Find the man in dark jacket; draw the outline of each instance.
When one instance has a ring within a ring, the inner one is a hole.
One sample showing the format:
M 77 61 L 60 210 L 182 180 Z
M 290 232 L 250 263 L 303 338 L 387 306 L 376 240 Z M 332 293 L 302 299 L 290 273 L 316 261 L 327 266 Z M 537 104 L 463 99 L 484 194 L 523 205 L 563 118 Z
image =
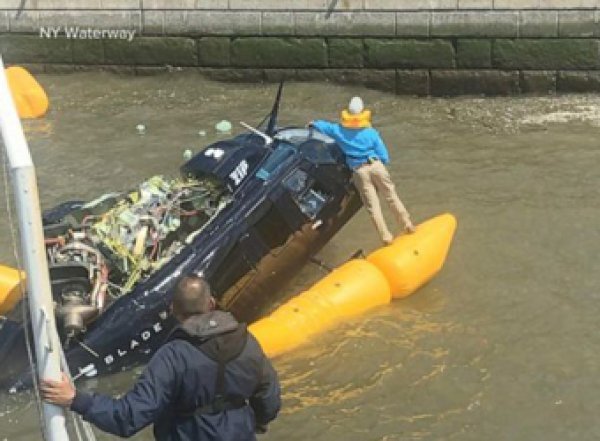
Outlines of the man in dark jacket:
M 254 337 L 228 313 L 215 310 L 215 301 L 206 282 L 197 276 L 183 278 L 177 286 L 173 297 L 172 314 L 182 324 L 173 331 L 167 343 L 156 352 L 132 389 L 120 399 L 77 391 L 65 376 L 61 382 L 43 381 L 41 389 L 45 400 L 51 403 L 69 407 L 104 431 L 123 437 L 131 436 L 149 424 L 154 424 L 154 435 L 157 440 L 197 440 L 248 441 L 255 440 L 255 432 L 263 432 L 269 422 L 275 418 L 280 408 L 280 389 L 276 373 Z

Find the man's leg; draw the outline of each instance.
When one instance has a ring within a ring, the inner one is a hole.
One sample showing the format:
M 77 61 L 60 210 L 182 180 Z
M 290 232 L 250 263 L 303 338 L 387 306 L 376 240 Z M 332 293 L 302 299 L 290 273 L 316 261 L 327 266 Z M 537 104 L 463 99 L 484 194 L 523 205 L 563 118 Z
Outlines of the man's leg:
M 385 165 L 381 162 L 378 161 L 373 164 L 372 175 L 372 180 L 378 192 L 383 195 L 390 207 L 399 225 L 403 225 L 406 231 L 410 232 L 414 232 L 414 227 L 410 219 L 410 215 L 402 202 L 399 198 L 395 189 L 395 186 Z
M 375 187 L 371 179 L 369 171 L 372 165 L 367 165 L 353 172 L 352 180 L 360 195 L 361 199 L 371 218 L 375 226 L 382 241 L 386 244 L 392 243 L 393 236 L 388 229 L 382 214 L 380 204 Z

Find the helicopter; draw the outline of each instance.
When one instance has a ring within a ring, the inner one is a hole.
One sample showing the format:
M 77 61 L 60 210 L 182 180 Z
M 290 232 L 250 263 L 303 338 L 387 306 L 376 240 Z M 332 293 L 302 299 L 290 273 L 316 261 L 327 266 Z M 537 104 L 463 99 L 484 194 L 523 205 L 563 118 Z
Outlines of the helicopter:
M 260 317 L 281 295 L 282 289 L 349 220 L 359 209 L 361 204 L 342 150 L 332 138 L 306 127 L 278 127 L 277 122 L 283 87 L 281 82 L 271 112 L 257 129 L 243 123 L 248 131 L 232 138 L 213 143 L 180 166 L 180 177 L 173 179 L 155 175 L 127 192 L 105 194 L 92 201 L 67 201 L 43 213 L 43 225 L 56 320 L 66 359 L 73 378 L 92 377 L 122 371 L 147 362 L 176 324 L 169 312 L 173 288 L 182 277 L 194 274 L 203 277 L 209 282 L 219 308 L 230 312 L 240 321 L 251 323 Z M 16 391 L 31 385 L 31 371 L 26 350 L 27 329 L 17 316 L 26 299 L 5 317 L 0 317 L 0 385 Z

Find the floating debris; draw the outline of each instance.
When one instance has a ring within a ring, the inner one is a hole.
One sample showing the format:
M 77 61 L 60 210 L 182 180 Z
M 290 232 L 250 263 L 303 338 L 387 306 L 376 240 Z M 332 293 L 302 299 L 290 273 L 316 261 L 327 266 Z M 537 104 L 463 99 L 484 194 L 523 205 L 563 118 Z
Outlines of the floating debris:
M 143 124 L 137 124 L 136 127 L 137 133 L 141 135 L 145 134 L 146 130 L 146 126 Z
M 204 130 L 200 130 L 199 132 L 198 130 L 198 135 L 202 137 L 206 136 L 207 132 Z
M 215 125 L 215 128 L 219 134 L 230 134 L 232 129 L 232 123 L 226 120 L 223 120 L 221 121 Z
M 185 161 L 189 161 L 193 156 L 193 153 L 191 149 L 186 149 L 183 153 L 183 158 Z

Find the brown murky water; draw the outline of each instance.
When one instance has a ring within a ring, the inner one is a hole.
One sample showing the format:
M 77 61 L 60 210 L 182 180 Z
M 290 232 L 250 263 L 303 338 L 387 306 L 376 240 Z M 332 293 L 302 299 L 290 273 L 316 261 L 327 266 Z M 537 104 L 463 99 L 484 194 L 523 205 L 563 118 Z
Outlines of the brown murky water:
M 392 157 L 391 169 L 402 197 L 417 222 L 447 210 L 457 215 L 459 226 L 448 261 L 442 273 L 414 296 L 348 322 L 309 345 L 275 360 L 284 388 L 284 409 L 262 440 L 545 440 L 599 440 L 600 336 L 596 329 L 600 312 L 600 267 L 598 263 L 600 203 L 600 96 L 568 96 L 551 98 L 455 99 L 406 99 L 368 90 L 323 84 L 290 84 L 286 87 L 281 115 L 283 124 L 302 124 L 315 117 L 332 118 L 351 95 L 360 94 L 374 110 L 376 124 L 387 141 Z M 186 147 L 196 151 L 219 138 L 213 127 L 222 118 L 256 124 L 270 108 L 275 86 L 211 83 L 189 73 L 147 78 L 118 77 L 104 73 L 40 77 L 52 100 L 52 110 L 46 119 L 25 124 L 38 173 L 44 207 L 71 198 L 89 198 L 111 190 L 125 189 L 156 173 L 175 174 Z M 35 408 L 28 396 L 0 396 L 0 440 L 40 440 Z M 321 252 L 321 259 L 337 265 L 359 248 L 370 250 L 377 246 L 377 237 L 365 213 L 360 212 Z M 90 388 L 114 394 L 126 391 L 138 372 L 128 372 L 86 384 Z M 0 229 L 0 262 L 14 263 L 5 207 L 2 201 Z M 287 291 L 296 292 L 322 275 L 319 268 L 305 267 Z M 147 429 L 133 439 L 153 439 Z M 134 127 L 143 122 L 147 132 L 140 136 Z M 100 441 L 112 438 L 97 431 Z

